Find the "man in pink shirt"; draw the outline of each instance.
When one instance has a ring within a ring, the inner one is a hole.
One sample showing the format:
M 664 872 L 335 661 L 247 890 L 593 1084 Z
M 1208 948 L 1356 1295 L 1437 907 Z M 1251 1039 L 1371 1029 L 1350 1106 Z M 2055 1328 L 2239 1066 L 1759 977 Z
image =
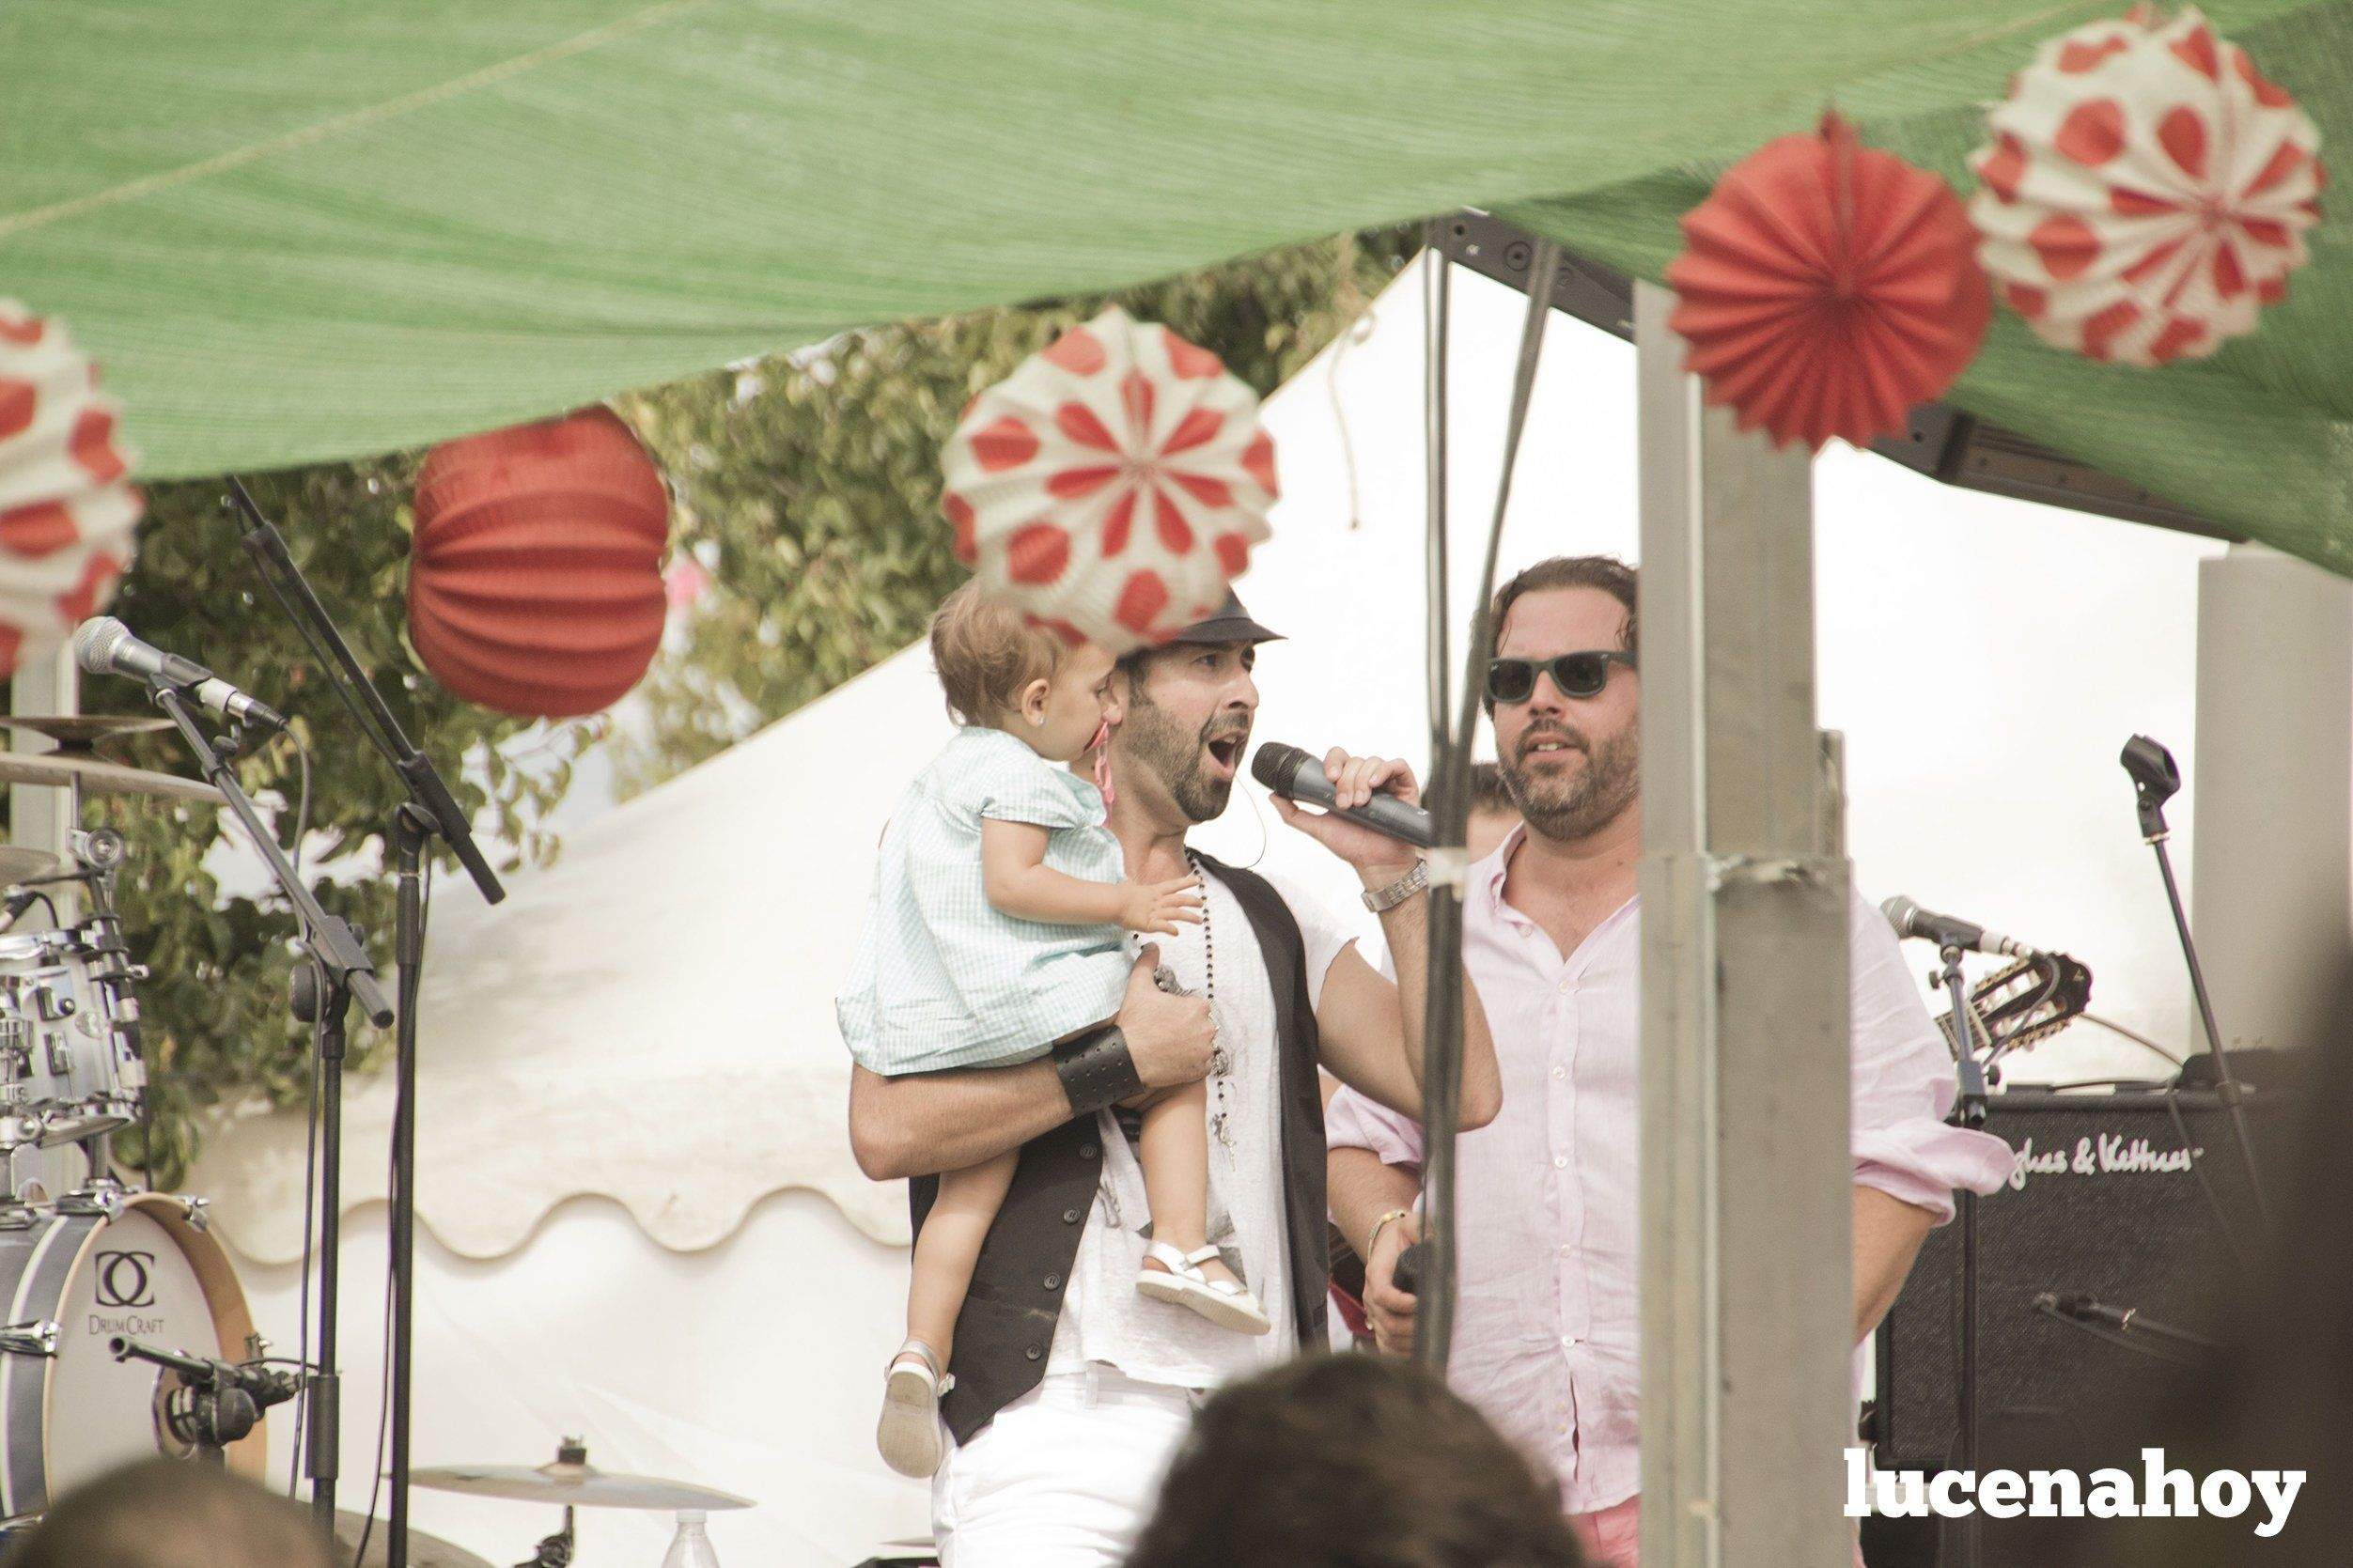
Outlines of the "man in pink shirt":
M 1634 893 L 1641 838 L 1635 571 L 1607 556 L 1548 560 L 1521 573 L 1498 593 L 1488 695 L 1504 776 L 1525 826 L 1472 868 L 1464 893 L 1464 961 L 1485 1008 L 1504 1081 L 1499 1119 L 1457 1142 L 1458 1299 L 1449 1380 L 1505 1433 L 1556 1471 L 1572 1524 L 1599 1563 L 1635 1568 L 1639 1535 L 1639 913 Z M 1944 1124 L 1954 1094 L 1952 1062 L 1902 962 L 1893 932 L 1858 893 L 1851 911 L 1854 1333 L 1860 1344 L 1892 1304 L 1928 1230 L 1951 1218 L 1955 1188 L 1991 1192 L 2009 1175 L 2013 1157 L 2002 1140 Z M 1394 1287 L 1395 1257 L 1420 1233 L 1415 1203 L 1422 1134 L 1412 1122 L 1343 1089 L 1328 1110 L 1329 1200 L 1333 1219 L 1367 1264 L 1366 1312 L 1382 1349 L 1410 1348 L 1415 1299 Z

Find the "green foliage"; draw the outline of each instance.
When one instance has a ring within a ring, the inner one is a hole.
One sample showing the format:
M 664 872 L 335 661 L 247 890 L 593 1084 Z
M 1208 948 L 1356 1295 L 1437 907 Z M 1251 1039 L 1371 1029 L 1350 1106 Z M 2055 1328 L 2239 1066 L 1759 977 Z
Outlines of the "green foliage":
M 91 795 L 85 818 L 117 825 L 132 844 L 117 893 L 129 942 L 153 972 L 140 991 L 156 1131 L 153 1163 L 159 1184 L 175 1183 L 194 1152 L 194 1113 L 257 1092 L 279 1105 L 301 1102 L 308 1083 L 308 1038 L 287 1013 L 292 916 L 225 810 Z M 216 481 L 189 481 L 152 488 L 136 561 L 111 610 L 158 646 L 199 654 L 291 718 L 314 758 L 307 869 L 323 868 L 332 882 L 319 890 L 329 909 L 363 925 L 389 989 L 393 892 L 382 875 L 381 829 L 404 796 L 253 568 Z M 418 668 L 405 639 L 406 567 L 414 456 L 404 456 L 258 475 L 248 483 L 407 734 L 450 779 L 489 845 L 507 845 L 509 862 L 544 857 L 552 846 L 536 826 L 563 792 L 578 731 L 554 731 L 553 762 L 515 759 L 512 737 L 533 726 L 458 701 Z M 275 815 L 282 843 L 291 838 L 300 776 L 293 741 L 280 738 L 240 762 L 241 782 Z M 187 774 L 195 766 L 176 732 L 140 737 L 114 753 L 136 764 Z M 93 678 L 85 684 L 85 711 L 142 711 L 143 699 L 128 682 Z M 364 1067 L 387 1054 L 389 1042 L 352 1015 L 353 1064 Z M 117 1140 L 117 1159 L 135 1167 L 148 1155 L 134 1134 Z
M 1385 231 L 1294 246 L 1123 292 L 860 331 L 808 349 L 624 398 L 618 405 L 661 457 L 679 502 L 673 538 L 707 568 L 713 583 L 641 690 L 650 707 L 650 727 L 617 739 L 616 771 L 624 791 L 640 790 L 693 766 L 916 640 L 936 603 L 963 577 L 938 513 L 937 451 L 971 397 L 1111 300 L 1219 353 L 1236 374 L 1264 395 L 1296 371 L 1359 314 L 1416 245 L 1410 232 Z

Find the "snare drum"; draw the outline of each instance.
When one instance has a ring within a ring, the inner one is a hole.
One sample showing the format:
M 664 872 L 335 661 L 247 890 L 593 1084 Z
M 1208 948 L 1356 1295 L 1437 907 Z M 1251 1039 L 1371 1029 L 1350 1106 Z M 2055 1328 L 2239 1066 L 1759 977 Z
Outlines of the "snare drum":
M 146 1077 L 135 1044 L 136 1005 L 130 993 L 131 970 L 117 953 L 91 944 L 85 928 L 0 938 L 0 1151 L 33 1145 L 49 1149 L 102 1136 L 136 1121 L 140 1113 Z
M 112 1214 L 20 1210 L 16 1228 L 0 1229 L 0 1291 L 7 1292 L 6 1327 L 0 1327 L 0 1515 L 11 1522 L 43 1511 L 53 1498 L 123 1463 L 161 1453 L 183 1456 L 188 1451 L 164 1426 L 161 1412 L 177 1376 L 145 1362 L 115 1360 L 108 1341 L 118 1334 L 200 1358 L 240 1360 L 250 1355 L 251 1316 L 227 1254 L 204 1230 L 190 1200 L 158 1193 L 122 1194 Z M 266 1465 L 266 1426 L 226 1450 L 227 1467 L 258 1480 Z

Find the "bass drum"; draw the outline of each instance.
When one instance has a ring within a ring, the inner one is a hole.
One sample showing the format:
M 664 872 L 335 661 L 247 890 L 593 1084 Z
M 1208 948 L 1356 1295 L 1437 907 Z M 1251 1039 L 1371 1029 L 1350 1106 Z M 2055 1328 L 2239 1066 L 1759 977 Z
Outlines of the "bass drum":
M 107 1342 L 123 1334 L 161 1348 L 233 1361 L 246 1359 L 253 1321 L 226 1250 L 203 1230 L 185 1198 L 130 1192 L 112 1215 L 39 1211 L 29 1226 L 0 1231 L 0 1287 L 8 1302 L 0 1351 L 0 1517 L 12 1521 L 45 1511 L 53 1498 L 118 1465 L 155 1454 L 184 1455 L 188 1451 L 162 1427 L 163 1396 L 178 1385 L 176 1374 L 149 1363 L 115 1360 Z M 266 1426 L 258 1426 L 226 1453 L 229 1468 L 259 1480 L 267 1464 Z M 53 1354 L 39 1351 L 49 1325 L 55 1325 Z

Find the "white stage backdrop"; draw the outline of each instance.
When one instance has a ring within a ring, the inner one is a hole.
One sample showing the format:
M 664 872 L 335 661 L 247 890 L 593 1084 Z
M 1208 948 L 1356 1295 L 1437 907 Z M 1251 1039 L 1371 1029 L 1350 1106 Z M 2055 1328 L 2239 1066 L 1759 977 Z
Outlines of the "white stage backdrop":
M 901 1193 L 863 1183 L 848 1157 L 841 1108 L 848 1072 L 830 1010 L 864 905 L 872 846 L 898 789 L 948 731 L 920 652 L 906 654 L 662 788 L 571 830 L 566 858 L 489 911 L 459 877 L 442 883 L 425 1024 L 415 1460 L 539 1463 L 562 1433 L 584 1434 L 598 1464 L 698 1478 L 762 1499 L 758 1511 L 715 1520 L 712 1537 L 730 1564 L 846 1564 L 924 1524 L 924 1489 L 886 1472 L 871 1448 L 876 1374 L 898 1333 L 905 1226 Z M 2186 995 L 2161 896 L 2114 753 L 2131 731 L 2152 732 L 2191 763 L 2194 571 L 2206 542 L 1950 489 L 1840 447 L 1816 466 L 1821 721 L 1848 734 L 1851 847 L 1860 882 L 2076 953 L 2095 970 L 2096 1007 L 2178 1048 Z M 1270 400 L 1286 497 L 1243 596 L 1288 641 L 1262 650 L 1260 738 L 1425 757 L 1419 272 L 1409 272 L 1355 334 Z M 1631 349 L 1555 316 L 1502 555 L 1505 571 L 1552 552 L 1632 551 L 1636 539 Z M 1522 309 L 1519 295 L 1457 272 L 1453 365 L 1455 620 L 1467 624 Z M 220 1135 L 190 1185 L 215 1197 L 266 1328 L 292 1343 L 301 1141 L 291 1119 L 270 1116 Z M 352 1204 L 346 1340 L 346 1500 L 363 1498 L 372 1452 L 386 1101 L 382 1081 L 354 1085 L 345 1188 Z M 1204 846 L 1307 880 L 1364 923 L 1346 874 L 1276 822 L 1248 784 Z M 553 1515 L 417 1493 L 415 1519 L 501 1563 L 520 1560 Z M 2146 1058 L 2078 1027 L 2024 1064 L 2050 1079 L 2146 1071 Z M 667 1528 L 621 1514 L 584 1519 L 584 1568 L 657 1563 Z

